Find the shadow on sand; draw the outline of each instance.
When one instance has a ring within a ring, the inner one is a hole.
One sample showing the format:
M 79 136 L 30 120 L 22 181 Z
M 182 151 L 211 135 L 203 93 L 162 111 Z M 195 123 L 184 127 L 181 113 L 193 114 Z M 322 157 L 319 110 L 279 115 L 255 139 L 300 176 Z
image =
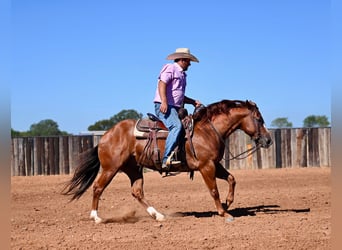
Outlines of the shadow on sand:
M 261 205 L 259 206 L 248 207 L 240 208 L 235 208 L 227 211 L 234 217 L 255 216 L 260 213 L 267 214 L 291 213 L 309 213 L 311 208 L 291 209 L 281 209 L 279 205 Z M 102 223 L 106 224 L 109 223 L 136 223 L 140 219 L 135 215 L 135 211 L 123 211 L 122 215 L 112 218 L 103 219 Z M 203 218 L 217 216 L 219 214 L 215 211 L 210 211 L 200 212 L 192 211 L 190 212 L 178 212 L 167 215 L 173 217 L 185 217 L 192 216 L 198 218 Z M 226 209 L 226 205 L 222 204 L 225 209 Z
M 269 214 L 288 213 L 306 213 L 310 212 L 310 208 L 292 209 L 281 209 L 279 205 L 262 205 L 258 206 L 239 208 L 235 208 L 227 211 L 234 217 L 251 216 L 255 216 L 259 213 Z M 189 216 L 193 216 L 197 218 L 207 217 L 211 217 L 219 214 L 215 211 L 199 212 L 191 211 L 193 212 L 178 212 L 171 215 L 172 216 L 185 217 Z M 226 209 L 226 205 L 222 204 L 225 209 Z

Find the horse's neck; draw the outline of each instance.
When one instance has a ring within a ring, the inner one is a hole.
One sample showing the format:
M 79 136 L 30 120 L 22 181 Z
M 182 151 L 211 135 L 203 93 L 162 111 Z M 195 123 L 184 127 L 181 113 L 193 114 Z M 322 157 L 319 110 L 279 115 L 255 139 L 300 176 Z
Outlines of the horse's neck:
M 240 118 L 236 116 L 219 116 L 221 117 L 216 117 L 210 121 L 222 138 L 226 138 L 235 131 L 238 127 L 240 123 Z

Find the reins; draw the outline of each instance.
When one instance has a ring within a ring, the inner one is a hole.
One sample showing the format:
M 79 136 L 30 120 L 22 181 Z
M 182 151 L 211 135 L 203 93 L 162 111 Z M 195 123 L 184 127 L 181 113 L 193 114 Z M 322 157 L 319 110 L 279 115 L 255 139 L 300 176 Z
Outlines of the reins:
M 230 155 L 233 157 L 228 159 L 224 158 L 224 160 L 232 160 L 236 159 L 237 160 L 241 160 L 246 158 L 254 153 L 259 149 L 260 149 L 261 145 L 259 145 L 261 144 L 255 145 L 251 148 L 235 156 L 228 150 Z M 243 157 L 240 157 L 241 155 L 246 154 L 247 152 L 247 155 Z M 226 145 L 225 146 L 226 148 Z
M 239 154 L 234 156 L 229 149 L 226 144 L 224 140 L 217 130 L 216 129 L 210 120 L 208 118 L 208 121 L 212 128 L 215 132 L 219 138 L 219 139 L 223 144 L 226 147 L 224 148 L 228 148 L 228 151 L 231 157 L 231 158 L 228 159 L 224 157 L 223 159 L 226 160 L 232 160 L 236 159 L 237 160 L 241 160 L 246 158 L 254 153 L 259 149 L 260 149 L 261 145 L 260 144 L 256 145 L 255 145 L 251 148 Z M 240 157 L 245 154 L 247 154 L 246 156 Z

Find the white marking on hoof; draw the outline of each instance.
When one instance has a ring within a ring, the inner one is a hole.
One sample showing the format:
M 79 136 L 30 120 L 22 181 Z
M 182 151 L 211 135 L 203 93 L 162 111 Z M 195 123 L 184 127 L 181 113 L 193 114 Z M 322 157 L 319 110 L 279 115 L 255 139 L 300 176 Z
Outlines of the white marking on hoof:
M 90 214 L 90 218 L 93 219 L 94 219 L 95 223 L 98 224 L 102 222 L 102 219 L 97 215 L 97 211 L 96 210 L 92 210 Z
M 147 208 L 147 212 L 148 212 L 150 216 L 158 221 L 163 221 L 165 220 L 165 216 L 157 211 L 155 208 L 150 206 L 150 207 Z
M 234 221 L 234 217 L 227 217 L 225 221 L 226 222 L 230 222 Z

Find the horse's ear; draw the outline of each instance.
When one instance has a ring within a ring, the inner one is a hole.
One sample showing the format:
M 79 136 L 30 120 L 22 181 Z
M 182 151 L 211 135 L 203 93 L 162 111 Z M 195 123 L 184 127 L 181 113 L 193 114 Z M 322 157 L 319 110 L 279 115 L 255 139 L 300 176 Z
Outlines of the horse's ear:
M 246 100 L 247 105 L 250 106 L 254 106 L 255 108 L 256 104 L 252 101 L 250 100 Z

